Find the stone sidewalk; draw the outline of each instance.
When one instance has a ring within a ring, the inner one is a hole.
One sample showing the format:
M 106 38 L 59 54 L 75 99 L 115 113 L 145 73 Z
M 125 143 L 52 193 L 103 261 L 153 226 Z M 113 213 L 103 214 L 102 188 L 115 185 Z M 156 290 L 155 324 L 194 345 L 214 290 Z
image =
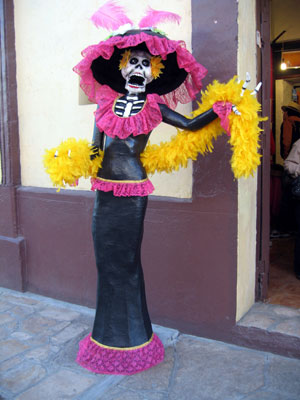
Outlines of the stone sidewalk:
M 295 338 L 300 339 L 300 309 L 291 308 L 279 305 L 262 303 L 257 303 L 252 306 L 250 310 L 239 322 L 240 326 L 248 327 L 252 327 L 262 329 L 270 333 L 280 333 Z
M 292 359 L 209 340 L 181 334 L 174 330 L 154 326 L 154 330 L 161 338 L 166 348 L 165 361 L 160 365 L 142 373 L 130 377 L 99 375 L 94 374 L 78 366 L 75 361 L 79 341 L 91 330 L 94 312 L 90 309 L 31 294 L 24 294 L 0 288 L 0 399 L 37 400 L 58 400 L 62 399 L 87 400 L 266 400 L 300 400 L 300 360 Z

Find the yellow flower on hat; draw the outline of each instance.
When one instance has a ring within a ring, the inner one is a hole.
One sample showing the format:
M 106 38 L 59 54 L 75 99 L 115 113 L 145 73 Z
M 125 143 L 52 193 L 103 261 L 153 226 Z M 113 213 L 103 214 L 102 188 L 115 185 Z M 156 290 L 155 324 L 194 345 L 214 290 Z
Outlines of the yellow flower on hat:
M 126 67 L 131 55 L 131 51 L 130 50 L 126 50 L 122 55 L 122 57 L 119 64 L 119 70 L 121 70 L 121 69 Z
M 159 56 L 154 56 L 152 57 L 151 58 L 151 70 L 153 78 L 156 79 L 159 77 L 162 72 L 162 68 L 163 70 L 165 67 L 161 61 L 163 59 Z

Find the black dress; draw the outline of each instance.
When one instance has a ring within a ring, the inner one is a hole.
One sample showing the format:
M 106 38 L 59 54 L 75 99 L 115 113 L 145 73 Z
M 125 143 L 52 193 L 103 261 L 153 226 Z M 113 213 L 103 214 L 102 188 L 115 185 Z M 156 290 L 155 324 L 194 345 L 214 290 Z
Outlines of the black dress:
M 138 187 L 148 180 L 146 172 L 140 160 L 140 155 L 144 150 L 151 132 L 134 136 L 129 134 L 126 138 L 112 137 L 107 135 L 95 128 L 94 135 L 94 145 L 104 150 L 102 166 L 98 173 L 98 177 L 104 189 L 97 190 L 93 215 L 92 229 L 98 276 L 97 305 L 92 334 L 81 341 L 77 360 L 80 365 L 96 373 L 123 374 L 131 374 L 150 368 L 163 360 L 164 354 L 163 346 L 158 337 L 153 333 L 147 307 L 143 274 L 141 262 L 141 246 L 143 234 L 145 213 L 148 199 L 147 195 L 130 195 L 115 196 L 114 192 L 105 190 L 105 183 L 112 184 L 133 185 Z M 196 130 L 218 117 L 211 109 L 193 119 L 187 119 L 164 105 L 159 104 L 162 121 L 180 128 Z M 139 99 L 139 104 L 141 99 L 146 100 L 143 94 Z
M 97 191 L 93 216 L 92 230 L 98 275 L 97 310 L 92 334 L 92 338 L 101 344 L 114 347 L 125 348 L 137 346 L 149 341 L 153 333 L 146 303 L 144 280 L 141 262 L 141 247 L 144 225 L 144 219 L 148 200 L 147 196 L 141 197 L 137 196 L 121 197 L 114 196 L 112 192 Z M 139 155 L 143 151 L 148 139 L 147 135 L 142 135 L 135 137 L 131 136 L 125 139 L 105 137 L 103 164 L 98 176 L 107 180 L 134 181 L 138 182 L 146 179 L 147 175 L 139 159 Z
M 144 220 L 147 204 L 147 196 L 115 197 L 112 192 L 97 191 L 93 219 L 93 225 L 92 229 L 98 274 L 97 310 L 92 334 L 92 338 L 99 343 L 109 346 L 124 348 L 138 346 L 150 340 L 153 333 L 147 308 L 144 281 L 141 262 L 141 246 L 143 234 Z M 98 173 L 99 178 L 110 181 L 131 182 L 141 182 L 148 178 L 140 159 L 140 154 L 145 150 L 149 135 L 128 136 L 126 139 L 112 138 L 99 132 L 96 127 L 94 134 L 95 142 L 104 149 L 104 156 L 101 168 Z M 187 119 L 164 105 L 160 105 L 163 120 L 167 123 L 181 128 L 198 129 L 218 116 L 211 110 L 191 120 Z M 145 99 L 143 94 L 141 98 Z

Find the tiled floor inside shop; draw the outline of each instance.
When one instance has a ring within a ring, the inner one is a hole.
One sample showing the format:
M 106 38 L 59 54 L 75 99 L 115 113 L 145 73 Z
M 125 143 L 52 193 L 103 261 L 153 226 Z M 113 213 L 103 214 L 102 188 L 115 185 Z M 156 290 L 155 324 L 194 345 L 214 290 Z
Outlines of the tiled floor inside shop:
M 270 241 L 270 274 L 268 292 L 268 303 L 286 306 L 300 309 L 300 281 L 295 276 L 293 268 L 294 238 L 292 236 L 287 238 L 272 238 Z

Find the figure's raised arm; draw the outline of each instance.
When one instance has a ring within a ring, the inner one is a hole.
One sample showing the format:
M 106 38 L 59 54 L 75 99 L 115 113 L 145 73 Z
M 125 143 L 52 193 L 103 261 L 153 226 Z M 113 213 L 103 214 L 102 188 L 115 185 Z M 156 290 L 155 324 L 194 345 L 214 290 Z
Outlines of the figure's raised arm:
M 187 118 L 184 116 L 172 110 L 164 104 L 159 105 L 163 118 L 163 122 L 181 129 L 185 129 L 191 131 L 195 131 L 200 129 L 216 119 L 218 116 L 212 108 L 195 117 L 191 119 Z
M 188 159 L 195 160 L 199 153 L 204 154 L 212 151 L 214 143 L 218 136 L 226 132 L 229 138 L 228 140 L 233 152 L 231 164 L 235 178 L 246 177 L 253 174 L 260 162 L 259 145 L 259 137 L 261 130 L 259 123 L 266 119 L 259 116 L 260 106 L 255 97 L 260 88 L 260 82 L 252 93 L 246 88 L 251 79 L 248 73 L 245 82 L 239 82 L 234 78 L 225 84 L 215 81 L 202 93 L 201 103 L 197 103 L 199 108 L 192 112 L 191 117 L 185 117 L 171 110 L 166 105 L 160 105 L 163 121 L 180 129 L 174 137 L 168 142 L 163 142 L 159 144 L 149 144 L 141 156 L 142 163 L 149 173 L 164 171 L 169 172 L 186 166 Z

